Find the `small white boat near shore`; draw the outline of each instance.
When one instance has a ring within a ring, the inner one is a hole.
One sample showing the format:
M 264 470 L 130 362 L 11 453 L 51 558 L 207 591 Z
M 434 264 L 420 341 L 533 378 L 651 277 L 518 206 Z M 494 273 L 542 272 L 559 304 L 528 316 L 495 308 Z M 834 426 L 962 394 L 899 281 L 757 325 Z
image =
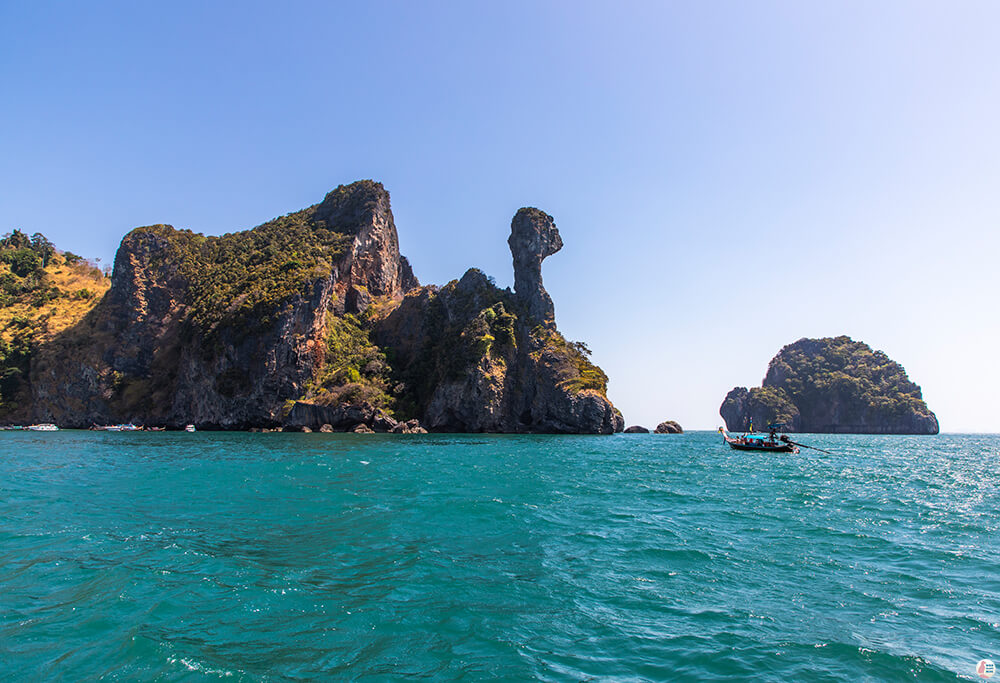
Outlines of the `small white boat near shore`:
M 143 431 L 145 427 L 136 425 L 131 423 L 129 424 L 101 425 L 93 425 L 90 429 L 94 431 L 121 432 Z
M 186 433 L 187 432 L 192 433 L 196 431 L 195 425 L 191 424 L 188 424 L 185 428 Z
M 57 431 L 60 429 L 55 424 L 49 423 L 42 423 L 40 424 L 30 425 L 27 430 L 34 431 Z

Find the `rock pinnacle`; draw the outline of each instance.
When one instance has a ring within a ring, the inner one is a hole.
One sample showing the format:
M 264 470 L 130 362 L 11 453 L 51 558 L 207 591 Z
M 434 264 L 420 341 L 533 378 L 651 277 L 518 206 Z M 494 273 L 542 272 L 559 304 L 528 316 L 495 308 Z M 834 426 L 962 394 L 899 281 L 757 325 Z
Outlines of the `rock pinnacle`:
M 518 298 L 526 307 L 530 317 L 551 327 L 555 327 L 553 302 L 543 286 L 541 274 L 541 264 L 545 258 L 559 251 L 563 245 L 560 235 L 552 217 L 537 208 L 520 208 L 511 222 L 511 234 L 508 241 L 513 257 L 515 281 L 515 292 Z

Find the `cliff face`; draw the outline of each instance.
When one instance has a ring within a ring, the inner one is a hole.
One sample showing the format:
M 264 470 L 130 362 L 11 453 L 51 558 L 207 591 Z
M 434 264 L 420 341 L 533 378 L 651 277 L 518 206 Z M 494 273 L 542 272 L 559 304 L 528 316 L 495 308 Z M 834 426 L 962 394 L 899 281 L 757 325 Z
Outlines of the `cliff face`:
M 803 339 L 784 347 L 772 360 L 761 387 L 751 388 L 738 387 L 729 392 L 719 410 L 729 430 L 745 431 L 752 420 L 755 429 L 762 429 L 772 422 L 784 423 L 789 431 L 815 433 L 934 434 L 939 432 L 937 418 L 925 405 L 920 387 L 909 380 L 904 369 L 880 351 L 874 351 L 866 344 L 843 336 L 835 338 Z
M 431 430 L 485 432 L 611 433 L 623 430 L 623 417 L 605 397 L 607 377 L 587 360 L 586 347 L 570 344 L 544 321 L 532 316 L 529 307 L 507 291 L 498 290 L 479 270 L 470 270 L 460 279 L 439 289 L 430 287 L 410 293 L 397 309 L 376 326 L 375 339 L 393 352 L 401 380 L 405 383 L 412 413 L 420 415 L 425 426 Z
M 392 350 L 398 376 L 407 390 L 407 409 L 420 416 L 428 428 L 444 431 L 579 433 L 615 433 L 625 428 L 622 416 L 606 398 L 607 376 L 590 362 L 586 345 L 569 343 L 556 330 L 553 303 L 542 285 L 541 262 L 563 245 L 552 218 L 537 209 L 523 208 L 514 216 L 508 243 L 513 255 L 516 293 L 498 289 L 483 273 L 474 269 L 442 288 L 428 287 L 408 293 L 401 305 L 374 326 L 374 337 L 381 346 Z
M 190 423 L 216 428 L 353 426 L 362 423 L 381 431 L 391 429 L 399 419 L 417 418 L 430 428 L 445 431 L 526 431 L 607 433 L 621 429 L 621 416 L 605 398 L 606 377 L 586 359 L 586 346 L 569 344 L 556 332 L 551 301 L 541 284 L 540 264 L 562 244 L 551 218 L 536 210 L 518 212 L 528 239 L 510 238 L 518 275 L 519 293 L 498 290 L 477 270 L 442 288 L 420 286 L 401 254 L 387 192 L 378 183 L 363 181 L 331 191 L 319 204 L 240 233 L 211 238 L 163 225 L 136 229 L 123 239 L 116 258 L 110 291 L 83 320 L 40 348 L 31 363 L 31 402 L 28 419 L 78 427 L 126 421 L 177 426 Z
M 396 296 L 419 285 L 406 258 L 399 253 L 398 238 L 389 202 L 389 195 L 380 184 L 363 181 L 350 186 L 342 186 L 327 195 L 323 202 L 316 207 L 315 219 L 319 224 L 331 226 L 353 238 L 337 266 L 334 276 L 338 300 L 349 313 L 365 309 L 373 296 Z
M 111 290 L 82 323 L 42 349 L 32 374 L 34 418 L 75 426 L 124 421 L 179 425 L 189 422 L 226 428 L 281 424 L 287 401 L 303 396 L 321 364 L 328 311 L 337 315 L 375 297 L 401 297 L 404 288 L 418 286 L 406 260 L 399 255 L 397 235 L 385 190 L 377 183 L 365 181 L 330 192 L 322 203 L 244 232 L 211 239 L 164 225 L 137 229 L 125 236 L 116 256 Z

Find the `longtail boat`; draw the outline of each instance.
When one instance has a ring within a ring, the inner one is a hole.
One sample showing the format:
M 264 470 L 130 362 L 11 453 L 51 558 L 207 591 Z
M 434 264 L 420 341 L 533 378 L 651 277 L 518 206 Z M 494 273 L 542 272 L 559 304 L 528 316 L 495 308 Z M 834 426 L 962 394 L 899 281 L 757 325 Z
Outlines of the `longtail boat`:
M 768 425 L 768 433 L 753 433 L 751 424 L 751 431 L 739 436 L 731 437 L 722 426 L 718 430 L 723 436 L 724 440 L 733 450 L 748 451 L 780 452 L 799 453 L 798 445 L 790 441 L 786 435 L 777 436 L 777 429 L 783 425 L 776 424 Z

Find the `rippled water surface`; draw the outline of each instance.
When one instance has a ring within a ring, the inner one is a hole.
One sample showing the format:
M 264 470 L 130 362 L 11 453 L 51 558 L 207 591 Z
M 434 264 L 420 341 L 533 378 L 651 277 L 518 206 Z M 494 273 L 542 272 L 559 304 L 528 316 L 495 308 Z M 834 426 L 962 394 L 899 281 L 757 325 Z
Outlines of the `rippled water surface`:
M 1000 436 L 889 437 L 839 436 L 799 437 L 836 454 L 760 455 L 728 451 L 716 433 L 598 437 L 443 435 L 96 433 L 0 433 L 0 677 L 11 680 L 146 679 L 188 680 L 389 679 L 416 676 L 438 679 L 583 680 L 936 680 L 974 679 L 979 658 L 1000 659 Z

